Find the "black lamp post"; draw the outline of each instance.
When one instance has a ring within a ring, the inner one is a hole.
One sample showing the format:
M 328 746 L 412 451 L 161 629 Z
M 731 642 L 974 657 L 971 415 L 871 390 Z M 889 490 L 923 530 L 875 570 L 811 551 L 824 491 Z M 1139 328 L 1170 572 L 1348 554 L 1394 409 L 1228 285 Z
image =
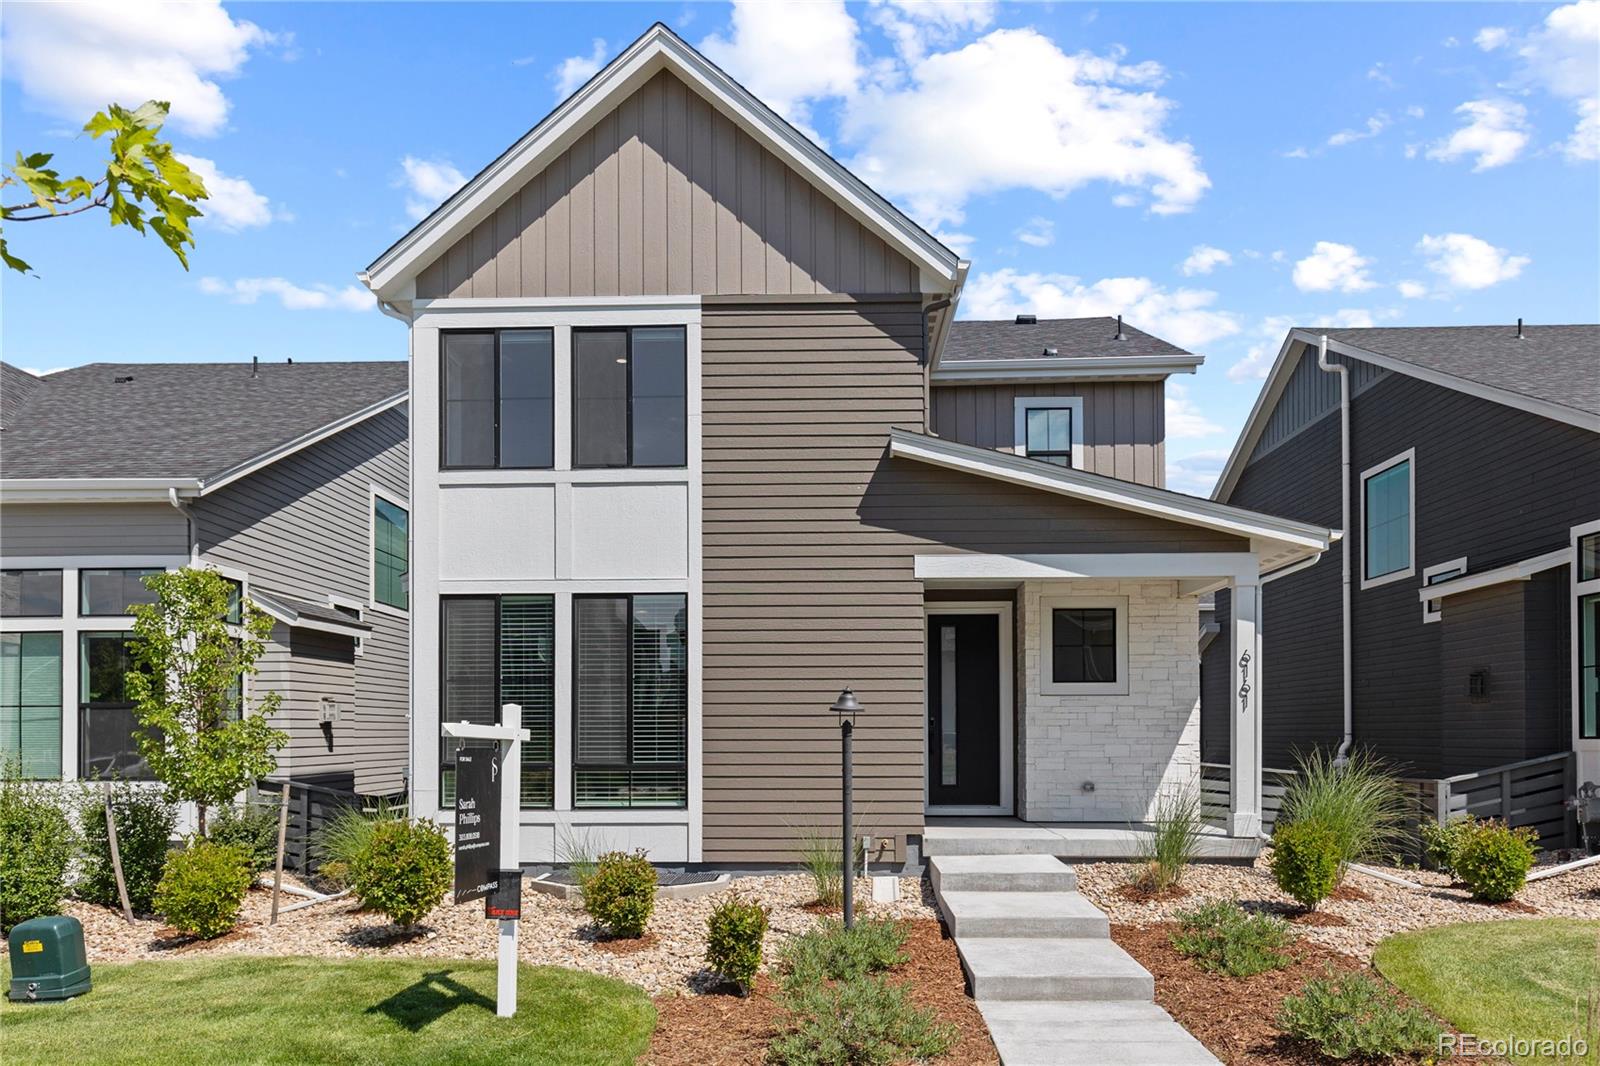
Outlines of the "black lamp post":
M 846 929 L 853 928 L 853 730 L 855 716 L 862 710 L 862 706 L 851 689 L 846 687 L 830 709 L 841 717 L 842 766 L 843 912 L 843 921 Z

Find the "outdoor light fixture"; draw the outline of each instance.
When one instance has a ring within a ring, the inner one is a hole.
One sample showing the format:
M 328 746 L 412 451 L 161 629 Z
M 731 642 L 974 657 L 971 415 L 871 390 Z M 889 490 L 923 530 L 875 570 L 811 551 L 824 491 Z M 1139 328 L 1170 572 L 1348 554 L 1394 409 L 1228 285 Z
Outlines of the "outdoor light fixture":
M 853 928 L 853 793 L 852 742 L 855 717 L 863 708 L 850 687 L 846 687 L 830 709 L 840 716 L 842 763 L 843 922 L 846 929 Z

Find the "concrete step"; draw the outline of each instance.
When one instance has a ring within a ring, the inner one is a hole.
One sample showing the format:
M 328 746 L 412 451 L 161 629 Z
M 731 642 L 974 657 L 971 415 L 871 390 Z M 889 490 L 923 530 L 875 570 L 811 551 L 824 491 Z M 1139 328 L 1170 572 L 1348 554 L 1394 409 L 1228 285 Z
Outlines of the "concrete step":
M 1109 923 L 1105 915 L 1078 892 L 970 892 L 947 891 L 937 894 L 951 933 L 954 937 L 1053 938 L 1109 938 Z
M 1019 824 L 997 831 L 981 826 L 927 826 L 924 831 L 922 852 L 924 856 L 953 856 L 1056 855 L 1063 845 L 1062 837 L 1048 829 Z
M 978 1002 L 1004 1066 L 1217 1066 L 1218 1060 L 1197 1040 L 1155 1004 L 1128 1001 L 1036 1002 L 990 1000 Z
M 1077 878 L 1074 869 L 1051 856 L 1042 854 L 981 856 L 944 855 L 932 858 L 928 862 L 930 878 L 935 891 L 963 891 L 1068 892 L 1077 889 Z
M 1153 979 L 1147 970 L 1109 939 L 1077 938 L 966 937 L 957 937 L 958 950 L 975 1000 L 1132 1000 L 1148 1002 L 1153 999 Z

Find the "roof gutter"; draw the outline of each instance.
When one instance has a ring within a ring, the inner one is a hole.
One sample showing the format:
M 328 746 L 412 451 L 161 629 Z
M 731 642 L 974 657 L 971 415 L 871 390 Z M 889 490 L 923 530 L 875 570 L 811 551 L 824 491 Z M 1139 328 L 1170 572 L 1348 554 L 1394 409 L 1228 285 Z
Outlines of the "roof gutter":
M 0 478 L 0 495 L 11 503 L 168 503 L 173 494 L 186 499 L 200 495 L 201 481 L 191 478 Z
M 1080 377 L 1160 378 L 1179 373 L 1194 373 L 1205 360 L 1202 356 L 1186 353 L 1179 355 L 1139 356 L 1108 356 L 966 360 L 937 367 L 931 375 L 936 383 L 978 383 L 1035 379 L 1056 379 Z

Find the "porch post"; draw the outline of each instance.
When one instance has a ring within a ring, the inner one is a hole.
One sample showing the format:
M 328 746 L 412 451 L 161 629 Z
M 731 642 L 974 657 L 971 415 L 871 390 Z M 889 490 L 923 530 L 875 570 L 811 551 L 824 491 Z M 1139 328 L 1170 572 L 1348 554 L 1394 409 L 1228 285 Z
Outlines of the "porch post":
M 1260 596 L 1260 587 L 1255 574 L 1237 576 L 1232 585 L 1230 719 L 1230 810 L 1229 831 L 1232 836 L 1255 838 L 1261 831 L 1261 782 L 1262 778 L 1260 684 L 1260 649 L 1257 636 Z

